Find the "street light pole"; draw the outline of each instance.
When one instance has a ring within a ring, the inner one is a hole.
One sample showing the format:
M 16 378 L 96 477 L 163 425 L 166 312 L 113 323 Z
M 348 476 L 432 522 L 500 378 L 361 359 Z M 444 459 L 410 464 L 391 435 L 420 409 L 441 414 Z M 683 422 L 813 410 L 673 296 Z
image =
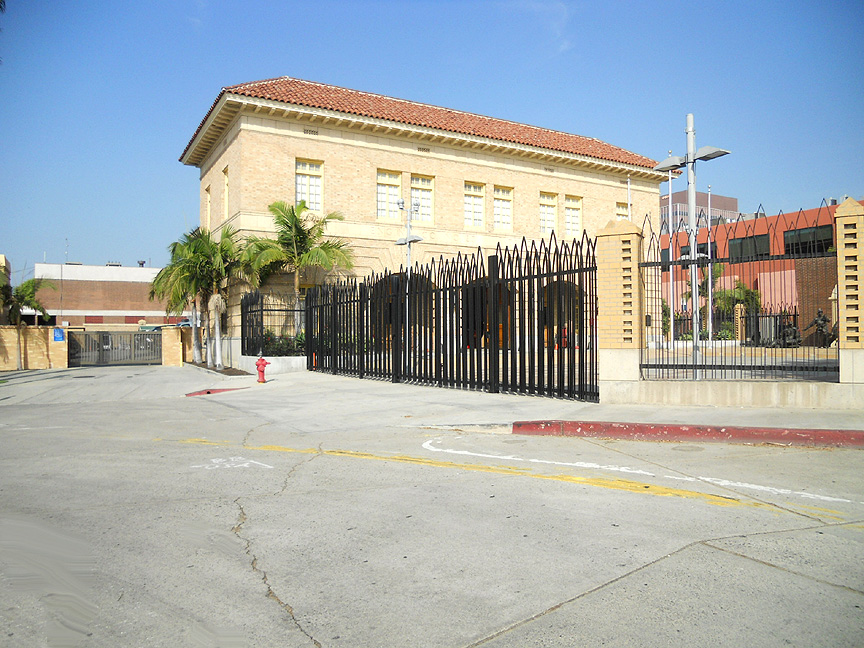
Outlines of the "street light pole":
M 713 340 L 713 267 L 712 263 L 713 257 L 713 249 L 711 205 L 711 186 L 709 183 L 708 188 L 708 277 L 708 295 L 706 308 L 708 339 L 709 345 Z
M 687 155 L 686 161 L 688 186 L 687 190 L 688 208 L 688 221 L 690 252 L 691 315 L 692 321 L 692 351 L 694 367 L 698 364 L 700 330 L 699 321 L 699 300 L 698 269 L 695 261 L 697 257 L 697 224 L 696 211 L 695 138 L 694 117 L 692 113 L 686 116 L 686 129 Z
M 674 286 L 673 281 L 674 267 L 672 264 L 674 257 L 673 251 L 674 249 L 672 223 L 672 169 L 668 169 L 668 174 L 668 202 L 667 225 L 669 240 L 669 296 L 668 305 L 670 313 L 670 348 L 674 348 L 674 307 L 675 303 L 674 298 Z M 671 157 L 673 151 L 669 150 L 667 154 Z
M 411 270 L 411 244 L 422 241 L 422 237 L 411 234 L 411 223 L 413 214 L 418 214 L 420 209 L 420 202 L 417 198 L 412 201 L 412 205 L 409 209 L 405 210 L 404 200 L 400 198 L 397 202 L 398 209 L 406 212 L 406 237 L 397 240 L 395 245 L 406 245 L 406 275 L 410 280 Z
M 669 171 L 687 166 L 688 187 L 687 191 L 688 201 L 688 221 L 690 249 L 689 259 L 692 306 L 692 350 L 693 376 L 694 380 L 698 378 L 698 370 L 699 338 L 700 331 L 699 320 L 699 299 L 697 265 L 697 235 L 695 167 L 696 160 L 709 160 L 726 155 L 729 151 L 709 146 L 705 146 L 697 150 L 695 146 L 695 137 L 694 118 L 692 113 L 686 115 L 686 128 L 687 152 L 686 157 L 671 156 L 654 167 L 654 171 Z

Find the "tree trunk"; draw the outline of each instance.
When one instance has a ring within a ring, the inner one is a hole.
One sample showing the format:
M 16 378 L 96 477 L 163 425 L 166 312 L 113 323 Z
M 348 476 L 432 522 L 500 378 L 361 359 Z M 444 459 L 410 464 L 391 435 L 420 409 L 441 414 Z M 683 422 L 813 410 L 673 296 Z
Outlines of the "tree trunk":
M 300 268 L 295 268 L 294 277 L 295 302 L 294 319 L 294 336 L 296 337 L 300 331 L 301 318 L 299 310 L 300 306 Z
M 211 319 L 209 307 L 204 310 L 206 315 L 205 320 L 206 342 L 206 363 L 208 367 L 213 367 L 213 341 L 211 333 L 210 319 Z
M 23 370 L 22 353 L 22 343 L 21 338 L 22 330 L 22 326 L 20 323 L 16 326 L 17 338 L 17 370 L 19 371 Z
M 214 317 L 214 353 L 216 365 L 216 369 L 221 371 L 225 368 L 222 360 L 221 315 L 225 308 L 224 301 L 218 291 L 213 293 L 208 302 L 208 306 Z
M 221 314 L 217 308 L 215 313 L 214 330 L 214 335 L 215 339 L 214 346 L 215 361 L 217 370 L 223 370 L 224 366 L 222 358 L 221 329 Z
M 197 301 L 193 299 L 192 304 L 192 325 L 193 347 L 193 362 L 199 365 L 202 361 L 202 352 L 200 336 L 200 329 L 198 320 Z

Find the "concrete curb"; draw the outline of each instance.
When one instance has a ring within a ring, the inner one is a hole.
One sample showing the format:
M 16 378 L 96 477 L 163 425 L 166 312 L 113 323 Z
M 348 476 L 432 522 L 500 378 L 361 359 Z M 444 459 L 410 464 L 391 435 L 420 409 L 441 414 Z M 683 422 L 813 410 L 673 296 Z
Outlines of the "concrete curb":
M 630 440 L 657 441 L 682 441 L 756 443 L 768 443 L 788 445 L 848 447 L 864 447 L 864 431 L 854 430 L 800 429 L 669 424 L 582 421 L 517 421 L 512 424 L 512 434 L 612 438 Z

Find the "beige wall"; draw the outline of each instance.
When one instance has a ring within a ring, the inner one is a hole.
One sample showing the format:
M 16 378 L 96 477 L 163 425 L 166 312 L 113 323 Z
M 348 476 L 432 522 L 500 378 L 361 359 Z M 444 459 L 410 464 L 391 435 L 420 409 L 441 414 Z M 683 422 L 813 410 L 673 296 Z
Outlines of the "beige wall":
M 210 229 L 216 230 L 223 223 L 224 195 L 223 168 L 229 167 L 228 223 L 242 232 L 262 235 L 272 230 L 272 219 L 266 207 L 277 199 L 293 203 L 296 158 L 323 161 L 323 212 L 341 211 L 347 220 L 332 226 L 328 233 L 348 239 L 356 251 L 358 276 L 388 268 L 395 269 L 405 262 L 405 248 L 392 244 L 405 233 L 404 217 L 394 221 L 377 220 L 376 207 L 377 169 L 402 172 L 401 195 L 409 205 L 411 173 L 434 177 L 433 223 L 413 222 L 411 229 L 425 240 L 412 247 L 412 261 L 426 262 L 441 255 L 452 256 L 458 251 L 473 252 L 479 246 L 491 253 L 497 243 L 512 245 L 525 237 L 531 240 L 549 237 L 540 233 L 539 192 L 557 193 L 557 237 L 564 237 L 564 195 L 582 197 L 582 224 L 592 236 L 616 214 L 616 203 L 627 202 L 627 173 L 602 173 L 562 159 L 548 160 L 471 148 L 361 130 L 319 125 L 303 120 L 282 120 L 241 113 L 201 168 L 201 225 L 208 227 L 205 189 L 210 186 Z M 659 188 L 657 181 L 631 177 L 632 219 L 640 224 L 647 213 L 658 220 Z M 463 203 L 465 181 L 485 184 L 484 226 L 479 230 L 465 229 Z M 493 225 L 493 186 L 513 187 L 513 227 L 507 231 L 496 231 Z
M 182 366 L 186 359 L 185 352 L 185 346 L 183 338 L 183 329 L 179 328 L 167 328 L 162 330 L 162 366 Z M 191 340 L 191 334 L 189 339 Z
M 23 327 L 21 340 L 22 344 L 22 361 L 23 369 L 31 370 L 35 369 L 64 368 L 68 367 L 68 333 L 64 332 L 64 342 L 54 342 L 53 327 L 28 327 Z M 11 371 L 17 369 L 17 335 L 16 328 L 11 326 L 0 326 L 0 371 Z

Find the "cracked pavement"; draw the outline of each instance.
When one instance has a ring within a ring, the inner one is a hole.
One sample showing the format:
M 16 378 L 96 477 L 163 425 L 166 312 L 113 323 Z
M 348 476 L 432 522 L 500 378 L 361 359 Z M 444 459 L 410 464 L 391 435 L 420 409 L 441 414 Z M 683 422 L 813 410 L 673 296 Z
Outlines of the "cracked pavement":
M 596 406 L 542 399 L 452 391 L 312 374 L 286 374 L 263 386 L 188 399 L 184 394 L 207 388 L 247 386 L 243 381 L 186 369 L 120 368 L 5 375 L 0 394 L 0 644 L 12 646 L 105 646 L 488 647 L 602 645 L 611 646 L 860 646 L 864 640 L 864 451 L 693 443 L 654 443 L 504 435 L 507 421 L 597 414 Z M 744 417 L 743 412 L 675 412 L 669 416 Z M 619 410 L 620 416 L 652 416 L 640 410 Z M 797 413 L 775 412 L 772 421 Z

